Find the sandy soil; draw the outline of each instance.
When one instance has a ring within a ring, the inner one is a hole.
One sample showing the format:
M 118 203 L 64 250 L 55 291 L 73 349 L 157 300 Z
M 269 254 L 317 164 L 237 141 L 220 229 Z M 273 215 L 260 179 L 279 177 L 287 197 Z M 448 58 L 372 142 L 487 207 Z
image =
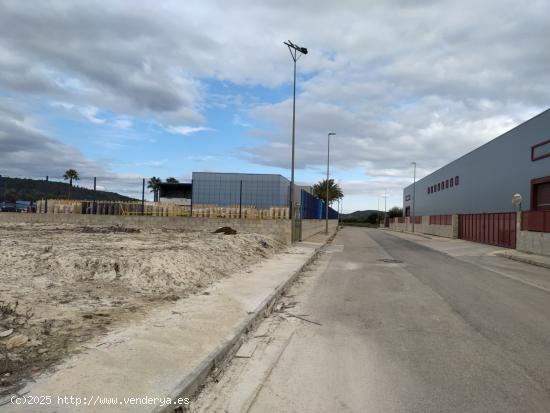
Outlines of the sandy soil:
M 204 232 L 184 232 L 160 229 L 142 230 L 125 227 L 60 225 L 56 224 L 0 224 L 0 396 L 16 391 L 26 379 L 31 379 L 69 354 L 82 349 L 88 340 L 143 316 L 151 308 L 197 293 L 220 278 L 247 267 L 283 249 L 283 245 L 267 237 L 256 234 L 223 235 Z

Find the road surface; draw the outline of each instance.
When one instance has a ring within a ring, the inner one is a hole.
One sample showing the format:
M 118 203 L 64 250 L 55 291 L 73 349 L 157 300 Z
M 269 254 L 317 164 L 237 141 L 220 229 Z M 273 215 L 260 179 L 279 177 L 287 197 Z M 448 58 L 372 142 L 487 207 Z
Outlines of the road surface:
M 428 240 L 415 236 L 402 236 L 381 230 L 347 227 L 339 233 L 327 251 L 303 277 L 279 306 L 277 313 L 265 321 L 232 362 L 218 382 L 209 384 L 194 406 L 194 411 L 249 412 L 454 412 L 459 413 L 470 412 L 550 412 L 550 270 L 510 261 L 487 254 L 496 248 L 454 240 Z M 446 253 L 425 246 L 434 246 Z

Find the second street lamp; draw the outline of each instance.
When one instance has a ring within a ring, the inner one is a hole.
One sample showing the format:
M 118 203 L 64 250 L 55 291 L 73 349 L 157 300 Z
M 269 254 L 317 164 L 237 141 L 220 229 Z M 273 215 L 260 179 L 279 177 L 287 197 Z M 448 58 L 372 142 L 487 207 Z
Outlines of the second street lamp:
M 290 41 L 283 43 L 288 46 L 288 47 L 294 63 L 294 72 L 293 95 L 293 107 L 292 130 L 292 144 L 291 167 L 290 199 L 290 207 L 289 211 L 291 218 L 291 243 L 295 241 L 295 225 L 294 184 L 295 150 L 295 114 L 296 92 L 296 62 L 301 56 L 307 54 L 308 52 L 307 48 L 297 46 Z
M 416 175 L 416 166 L 417 166 L 416 162 L 415 162 L 410 163 L 414 166 L 413 179 L 413 193 L 412 212 L 412 232 L 416 231 L 415 230 L 415 195 Z
M 326 234 L 328 234 L 328 215 L 329 209 L 328 205 L 329 201 L 329 174 L 330 152 L 330 136 L 332 136 L 337 135 L 333 132 L 329 132 L 331 133 L 328 133 L 327 142 L 327 167 L 326 188 L 326 199 L 325 210 L 326 230 Z

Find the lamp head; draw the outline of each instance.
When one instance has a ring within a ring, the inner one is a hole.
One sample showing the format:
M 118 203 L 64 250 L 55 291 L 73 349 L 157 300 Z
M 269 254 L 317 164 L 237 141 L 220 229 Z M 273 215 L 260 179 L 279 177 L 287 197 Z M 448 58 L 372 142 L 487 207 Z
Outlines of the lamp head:
M 301 47 L 293 43 L 289 40 L 288 41 L 283 43 L 288 46 L 290 48 L 292 48 L 297 51 L 303 54 L 307 55 L 308 53 L 308 49 L 304 47 Z

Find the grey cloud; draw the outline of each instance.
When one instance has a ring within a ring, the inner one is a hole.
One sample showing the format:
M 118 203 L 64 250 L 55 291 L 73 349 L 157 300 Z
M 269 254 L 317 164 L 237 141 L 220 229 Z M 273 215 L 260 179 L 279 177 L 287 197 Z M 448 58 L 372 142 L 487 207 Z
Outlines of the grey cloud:
M 0 164 L 0 174 L 19 177 L 27 177 L 60 176 L 69 168 L 74 168 L 84 175 L 92 176 L 96 174 L 105 173 L 105 169 L 97 163 L 86 159 L 76 148 L 65 144 L 49 136 L 32 126 L 24 116 L 13 109 L 0 105 Z
M 27 4 L 19 2 L 5 2 L 0 5 L 0 54 L 10 58 L 2 59 L 0 66 L 3 74 L 0 78 L 0 87 L 13 91 L 51 96 L 79 104 L 88 104 L 132 115 L 151 115 L 187 122 L 202 122 L 205 118 L 198 112 L 201 96 L 199 83 L 185 73 L 186 66 L 172 56 L 178 49 L 177 43 L 181 36 L 187 41 L 199 46 L 201 36 L 192 31 L 186 33 L 181 30 L 170 32 L 174 22 L 165 25 L 167 16 L 158 16 L 156 11 L 136 8 L 133 12 L 127 7 L 103 5 L 99 3 L 87 5 L 56 1 L 31 7 Z M 85 86 L 85 90 L 66 89 L 63 85 L 63 80 L 75 79 Z
M 197 125 L 204 121 L 204 109 L 253 100 L 245 94 L 232 101 L 209 90 L 204 81 L 211 78 L 242 84 L 262 85 L 267 88 L 289 85 L 293 67 L 281 41 L 290 39 L 309 48 L 310 53 L 299 61 L 297 124 L 297 165 L 302 168 L 316 168 L 325 162 L 326 132 L 336 130 L 332 157 L 338 168 L 360 168 L 368 175 L 398 180 L 407 175 L 410 161 L 417 160 L 420 174 L 425 174 L 545 109 L 549 101 L 550 51 L 548 47 L 550 4 L 544 0 L 533 0 L 527 5 L 513 1 L 419 1 L 394 0 L 381 2 L 349 1 L 344 4 L 331 1 L 235 2 L 189 0 L 157 3 L 148 1 L 118 2 L 97 1 L 92 3 L 57 1 L 29 5 L 25 2 L 8 1 L 0 3 L 0 88 L 25 94 L 40 95 L 81 106 L 89 105 L 133 116 L 152 116 L 163 125 Z M 288 167 L 290 148 L 291 102 L 287 100 L 272 104 L 257 104 L 248 112 L 249 118 L 270 124 L 260 132 L 254 124 L 255 146 L 242 149 L 244 159 L 263 165 Z

